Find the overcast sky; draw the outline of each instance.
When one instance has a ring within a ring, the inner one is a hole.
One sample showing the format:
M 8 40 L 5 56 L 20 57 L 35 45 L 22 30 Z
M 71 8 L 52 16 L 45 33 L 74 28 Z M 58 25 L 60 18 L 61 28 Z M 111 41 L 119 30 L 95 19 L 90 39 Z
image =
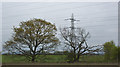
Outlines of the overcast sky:
M 75 22 L 75 26 L 77 27 L 81 27 L 85 29 L 86 29 L 86 31 L 90 32 L 91 36 L 92 37 L 88 40 L 88 44 L 91 45 L 93 45 L 104 44 L 105 42 L 113 40 L 117 45 L 118 41 L 118 3 L 116 2 L 67 2 L 63 2 L 59 3 L 55 2 L 35 2 L 28 3 L 22 2 L 3 2 L 2 5 L 2 43 L 10 39 L 13 32 L 12 31 L 13 26 L 18 26 L 21 21 L 25 21 L 34 18 L 38 18 L 45 19 L 45 20 L 55 24 L 59 30 L 60 27 L 70 27 L 70 21 L 66 21 L 63 19 L 70 18 L 71 14 L 74 13 L 75 18 L 81 21 L 78 22 Z M 60 34 L 58 29 L 58 35 Z
M 119 2 L 119 0 L 0 0 L 3 2 Z

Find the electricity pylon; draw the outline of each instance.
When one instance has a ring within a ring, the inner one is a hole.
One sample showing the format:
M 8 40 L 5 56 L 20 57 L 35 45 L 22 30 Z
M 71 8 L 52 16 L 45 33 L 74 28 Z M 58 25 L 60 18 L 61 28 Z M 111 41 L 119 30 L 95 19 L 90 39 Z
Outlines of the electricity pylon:
M 76 20 L 74 17 L 74 16 L 73 12 L 71 18 L 65 19 L 66 20 L 70 20 L 71 22 L 71 27 L 70 25 L 71 30 L 71 34 L 70 35 L 73 42 L 75 39 L 74 40 L 75 36 L 74 31 L 75 33 L 74 28 L 75 30 L 74 23 L 75 21 L 79 21 L 81 20 Z

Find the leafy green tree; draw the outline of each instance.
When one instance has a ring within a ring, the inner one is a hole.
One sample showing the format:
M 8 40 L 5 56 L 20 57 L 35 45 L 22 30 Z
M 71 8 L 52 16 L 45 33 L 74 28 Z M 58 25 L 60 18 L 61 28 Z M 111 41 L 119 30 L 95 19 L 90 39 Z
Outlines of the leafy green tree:
M 18 52 L 27 56 L 27 59 L 29 56 L 29 60 L 33 62 L 35 62 L 36 56 L 37 54 L 42 52 L 45 51 L 50 51 L 48 50 L 53 49 L 54 46 L 58 43 L 58 39 L 55 35 L 57 30 L 56 26 L 52 24 L 51 23 L 41 19 L 33 19 L 26 21 L 24 23 L 24 21 L 20 23 L 19 27 L 14 27 L 13 30 L 14 32 L 11 40 L 7 41 L 6 41 L 4 46 L 8 49 L 13 52 Z
M 110 60 L 117 60 L 118 58 L 118 47 L 114 45 L 116 44 L 112 41 L 108 42 L 107 41 L 104 45 L 104 47 L 105 57 L 104 55 L 105 59 L 109 61 Z
M 120 64 L 120 45 L 118 48 L 118 58 Z

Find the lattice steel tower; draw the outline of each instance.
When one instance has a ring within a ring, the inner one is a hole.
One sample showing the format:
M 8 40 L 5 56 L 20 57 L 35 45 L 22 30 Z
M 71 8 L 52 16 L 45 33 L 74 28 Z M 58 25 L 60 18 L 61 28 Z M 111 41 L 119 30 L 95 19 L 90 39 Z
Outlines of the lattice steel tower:
M 79 21 L 81 20 L 76 20 L 74 17 L 74 16 L 73 12 L 71 18 L 67 19 L 64 20 L 70 20 L 71 22 L 71 28 L 70 26 L 71 30 L 72 36 L 74 35 L 74 29 L 75 29 L 74 25 L 74 21 Z

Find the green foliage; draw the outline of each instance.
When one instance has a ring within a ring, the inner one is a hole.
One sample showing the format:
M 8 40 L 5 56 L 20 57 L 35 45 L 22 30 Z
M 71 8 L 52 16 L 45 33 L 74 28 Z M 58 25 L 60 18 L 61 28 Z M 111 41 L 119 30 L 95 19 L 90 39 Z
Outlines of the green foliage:
M 118 58 L 120 64 L 120 45 L 118 48 Z
M 36 58 L 37 53 L 41 53 L 42 51 L 47 50 L 53 49 L 54 46 L 58 44 L 59 41 L 57 37 L 55 36 L 56 34 L 57 29 L 55 25 L 53 24 L 51 24 L 51 23 L 41 19 L 33 19 L 26 21 L 24 23 L 24 21 L 20 23 L 19 27 L 14 27 L 13 29 L 14 33 L 11 39 L 11 40 L 6 42 L 5 45 L 9 45 L 6 47 L 9 47 L 10 50 L 8 51 L 16 51 L 25 55 L 32 56 L 30 57 L 31 61 L 33 61 L 34 62 Z M 8 46 L 12 46 L 12 48 L 10 47 Z
M 118 47 L 116 47 L 114 42 L 112 41 L 108 42 L 107 41 L 104 45 L 105 58 L 105 59 L 109 61 L 110 60 L 117 60 L 118 58 Z
M 52 25 L 51 23 L 41 19 L 31 19 L 33 20 L 29 20 L 25 22 L 21 22 L 20 25 L 20 27 L 19 28 L 15 27 L 14 28 L 14 33 L 15 31 L 14 37 L 14 41 L 18 42 L 16 43 L 22 43 L 27 44 L 30 42 L 27 42 L 30 41 L 31 41 L 31 43 L 37 39 L 39 44 L 41 42 L 41 44 L 47 44 L 53 42 L 57 42 L 58 40 L 55 36 L 57 30 L 55 25 Z M 38 45 L 38 44 L 34 44 L 37 45 Z M 27 40 L 29 40 L 27 41 L 26 40 Z

